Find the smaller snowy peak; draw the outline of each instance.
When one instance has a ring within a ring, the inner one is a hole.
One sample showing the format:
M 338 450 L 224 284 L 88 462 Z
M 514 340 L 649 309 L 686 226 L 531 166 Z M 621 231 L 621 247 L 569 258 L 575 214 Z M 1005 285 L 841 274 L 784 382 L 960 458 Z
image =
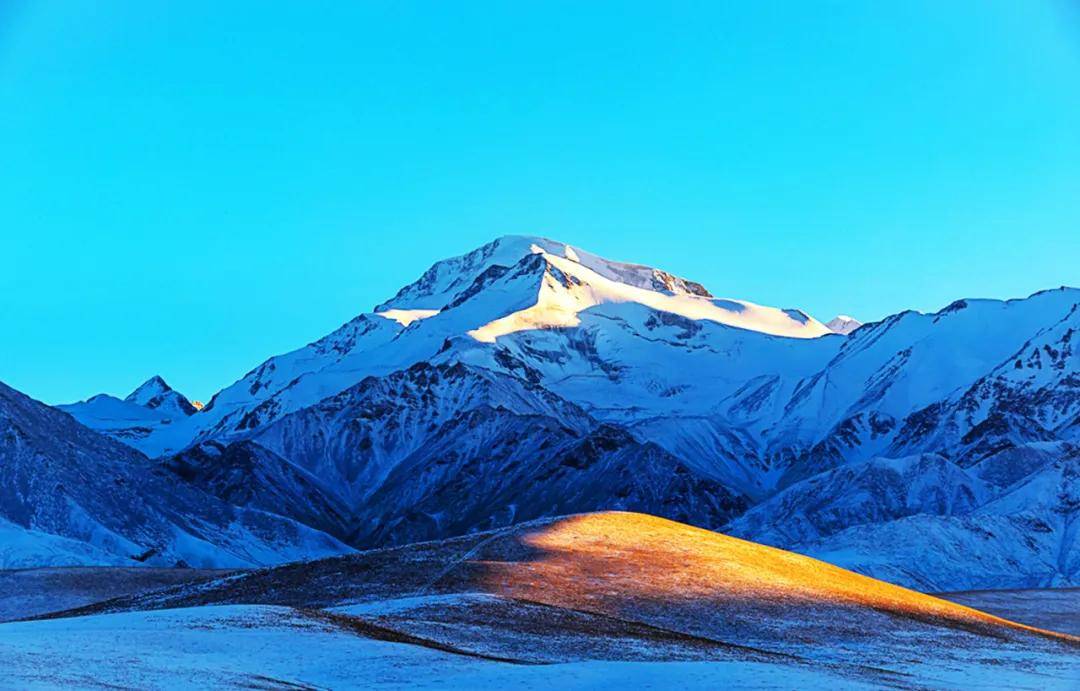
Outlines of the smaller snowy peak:
M 847 335 L 854 331 L 863 324 L 852 317 L 845 315 L 839 315 L 826 323 L 825 326 L 834 333 L 843 335 Z
M 128 395 L 124 400 L 130 402 L 146 406 L 149 401 L 156 397 L 174 391 L 165 381 L 162 377 L 155 375 L 144 382 Z
M 202 403 L 194 403 L 173 389 L 158 375 L 143 383 L 123 399 L 106 394 L 98 394 L 84 401 L 55 406 L 73 417 L 83 425 L 113 437 L 125 443 L 143 450 L 145 440 L 165 429 L 176 429 L 179 421 L 186 420 L 203 408 Z
M 179 413 L 183 415 L 191 415 L 198 412 L 199 408 L 192 404 L 187 398 L 170 387 L 161 376 L 154 376 L 142 384 L 124 399 L 125 402 L 132 403 L 153 410 L 158 410 L 164 413 Z

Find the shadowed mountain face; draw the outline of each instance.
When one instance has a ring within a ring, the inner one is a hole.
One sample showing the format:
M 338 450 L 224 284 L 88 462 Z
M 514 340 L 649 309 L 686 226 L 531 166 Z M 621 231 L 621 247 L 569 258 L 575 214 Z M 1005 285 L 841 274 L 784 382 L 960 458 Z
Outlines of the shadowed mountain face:
M 825 665 L 856 681 L 893 685 L 926 684 L 944 669 L 970 665 L 969 674 L 1007 658 L 1011 667 L 1038 664 L 1045 680 L 1066 678 L 1076 670 L 1080 639 L 1018 624 L 949 602 L 881 582 L 808 558 L 642 514 L 609 512 L 543 520 L 495 531 L 265 570 L 106 602 L 59 616 L 232 604 L 282 605 L 325 612 L 325 621 L 384 637 L 489 658 L 522 662 L 564 662 L 589 659 L 654 660 L 734 660 L 783 666 Z
M 745 510 L 747 499 L 653 444 L 641 442 L 620 427 L 596 421 L 583 410 L 536 385 L 512 376 L 467 366 L 422 363 L 385 378 L 373 378 L 315 406 L 284 417 L 256 436 L 258 443 L 290 456 L 314 475 L 325 478 L 357 502 L 352 543 L 361 546 L 375 546 L 438 538 L 501 526 L 548 515 L 611 508 L 633 509 L 716 525 Z
M 164 461 L 163 467 L 183 481 L 231 505 L 290 517 L 298 522 L 343 539 L 350 529 L 349 509 L 321 480 L 254 442 L 242 441 L 226 445 L 211 441 L 190 448 Z
M 436 442 L 399 464 L 361 511 L 371 528 L 357 535 L 358 545 L 388 545 L 465 533 L 555 514 L 611 508 L 648 511 L 675 518 L 715 525 L 745 509 L 747 501 L 715 481 L 694 472 L 675 457 L 655 445 L 641 443 L 619 428 L 601 425 L 584 436 L 569 436 L 539 421 L 488 409 L 478 410 L 451 425 Z M 545 446 L 541 457 L 529 451 L 538 445 Z M 467 434 L 475 438 L 465 443 Z
M 279 498 L 286 515 L 368 546 L 455 535 L 560 513 L 618 507 L 647 511 L 836 559 L 851 568 L 914 586 L 941 589 L 1066 585 L 1080 582 L 1074 448 L 1080 441 L 1079 290 L 1063 287 L 1019 300 L 960 300 L 934 314 L 906 312 L 855 328 L 854 319 L 823 324 L 796 308 L 775 308 L 713 295 L 705 286 L 652 267 L 614 262 L 548 239 L 510 236 L 436 264 L 393 298 L 301 349 L 271 358 L 222 391 L 199 413 L 164 416 L 161 407 L 98 398 L 66 408 L 81 421 L 157 458 L 196 453 L 193 449 L 252 442 L 277 459 L 241 482 L 232 455 L 198 460 L 187 478 L 243 502 Z M 1007 460 L 1039 457 L 1047 464 L 1027 466 Z M 990 476 L 1008 466 L 1009 483 Z M 312 497 L 319 509 L 303 509 L 304 497 Z M 923 554 L 928 539 L 939 552 Z
M 48 564 L 67 565 L 82 563 L 214 566 L 248 566 L 343 553 L 349 549 L 329 536 L 283 516 L 234 506 L 158 470 L 153 462 L 135 450 L 78 424 L 70 415 L 43 405 L 0 383 L 0 531 L 5 537 L 1 551 L 5 567 Z

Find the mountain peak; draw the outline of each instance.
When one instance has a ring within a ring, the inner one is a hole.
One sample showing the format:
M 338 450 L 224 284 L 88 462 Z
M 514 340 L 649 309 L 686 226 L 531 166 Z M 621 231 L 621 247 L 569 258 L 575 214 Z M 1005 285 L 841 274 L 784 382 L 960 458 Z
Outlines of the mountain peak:
M 140 399 L 145 399 L 163 393 L 174 391 L 160 375 L 154 375 L 140 385 L 127 396 L 124 400 L 140 403 Z
M 859 321 L 850 316 L 841 314 L 828 321 L 825 325 L 831 332 L 843 335 L 847 335 L 862 326 L 862 322 Z
M 125 402 L 132 403 L 147 408 L 164 412 L 178 412 L 188 416 L 200 410 L 184 396 L 176 391 L 159 375 L 155 375 L 138 387 L 124 399 Z
M 377 306 L 374 311 L 381 313 L 391 310 L 428 311 L 440 310 L 473 284 L 477 278 L 495 267 L 509 268 L 531 255 L 540 253 L 579 264 L 606 279 L 637 288 L 669 293 L 713 297 L 701 284 L 649 266 L 609 260 L 571 245 L 539 236 L 504 235 L 466 254 L 436 262 L 416 281 L 403 288 L 391 299 Z

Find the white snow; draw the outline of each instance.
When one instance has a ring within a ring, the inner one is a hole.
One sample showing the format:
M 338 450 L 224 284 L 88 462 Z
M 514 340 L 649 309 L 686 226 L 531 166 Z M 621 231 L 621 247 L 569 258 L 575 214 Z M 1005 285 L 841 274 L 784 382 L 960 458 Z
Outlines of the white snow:
M 154 425 L 171 420 L 172 416 L 165 412 L 144 407 L 137 403 L 116 398 L 106 394 L 100 394 L 82 402 L 61 405 L 57 407 L 76 416 L 84 424 L 96 429 L 108 429 L 128 427 L 134 425 Z
M 438 314 L 440 310 L 426 309 L 390 309 L 374 313 L 378 316 L 393 320 L 406 327 L 418 320 L 427 318 Z
M 706 320 L 767 334 L 795 338 L 814 338 L 831 333 L 824 325 L 810 318 L 803 320 L 793 317 L 790 311 L 767 307 L 740 300 L 710 298 L 692 294 L 670 294 L 615 281 L 576 261 L 540 251 L 549 264 L 568 278 L 558 277 L 549 272 L 545 276 L 535 304 L 469 331 L 470 335 L 480 341 L 491 342 L 502 336 L 524 330 L 557 328 L 577 326 L 580 322 L 579 312 L 609 303 L 634 303 L 695 320 Z
M 779 688 L 829 689 L 878 687 L 854 676 L 855 668 L 793 661 L 618 662 L 590 661 L 548 665 L 516 665 L 452 654 L 423 647 L 364 638 L 320 619 L 283 607 L 237 605 L 89 616 L 74 618 L 0 624 L 0 689 L 45 689 L 114 687 L 152 689 L 221 688 L 279 688 L 462 689 L 501 688 L 571 691 L 600 688 L 654 689 Z M 993 664 L 982 663 L 978 655 L 965 659 L 897 661 L 905 669 L 902 684 L 938 688 L 969 688 L 978 687 L 1048 689 L 1069 688 L 1078 667 L 1062 657 L 1001 650 Z
M 683 689 L 713 689 L 719 684 L 835 688 L 844 678 L 826 670 L 803 666 L 742 662 L 677 663 L 589 662 L 553 665 L 514 665 L 447 653 L 422 647 L 363 638 L 280 606 L 222 606 L 95 616 L 0 625 L 0 688 L 25 690 L 115 686 L 150 689 L 215 688 L 274 688 L 294 685 L 311 688 L 446 689 L 510 688 L 521 689 L 587 689 L 612 684 L 635 688 L 668 688 L 675 678 Z
M 0 518 L 0 569 L 13 569 L 34 566 L 123 565 L 138 564 L 131 560 L 108 552 L 84 541 L 71 539 L 35 530 L 26 529 Z

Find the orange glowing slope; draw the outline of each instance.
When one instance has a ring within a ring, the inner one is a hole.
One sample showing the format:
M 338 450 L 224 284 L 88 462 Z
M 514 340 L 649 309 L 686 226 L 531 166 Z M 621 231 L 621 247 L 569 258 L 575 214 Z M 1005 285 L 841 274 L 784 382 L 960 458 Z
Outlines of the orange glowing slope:
M 491 649 L 497 640 L 540 651 L 546 636 L 559 636 L 561 627 L 576 626 L 574 635 L 594 638 L 613 627 L 645 627 L 717 643 L 801 656 L 827 648 L 835 658 L 859 648 L 859 656 L 870 648 L 890 655 L 908 646 L 951 648 L 992 645 L 1049 646 L 1075 654 L 1080 644 L 1076 638 L 1014 623 L 979 611 L 872 579 L 810 558 L 644 514 L 608 512 L 542 520 L 448 540 L 416 544 L 305 563 L 296 563 L 213 581 L 194 589 L 183 587 L 106 603 L 86 610 L 92 612 L 224 604 L 272 604 L 335 611 L 452 644 Z M 525 634 L 521 621 L 536 622 L 539 607 L 551 617 L 547 630 Z
M 606 512 L 567 517 L 523 531 L 518 541 L 535 552 L 523 561 L 475 561 L 485 590 L 503 596 L 565 607 L 612 613 L 690 608 L 723 616 L 732 627 L 770 626 L 759 618 L 765 614 L 789 621 L 804 612 L 808 619 L 845 615 L 852 621 L 881 616 L 995 635 L 1032 634 L 1076 642 L 1080 639 L 1012 622 L 954 603 L 880 581 L 804 556 L 649 515 L 619 512 Z M 833 628 L 846 626 L 842 620 L 828 623 Z

